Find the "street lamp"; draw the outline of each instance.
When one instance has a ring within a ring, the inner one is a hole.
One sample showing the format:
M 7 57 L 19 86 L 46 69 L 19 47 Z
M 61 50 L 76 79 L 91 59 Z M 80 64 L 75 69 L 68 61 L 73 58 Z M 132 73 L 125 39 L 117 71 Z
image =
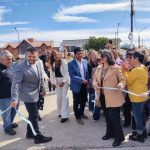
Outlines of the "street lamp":
M 18 48 L 19 53 L 20 57 L 21 55 L 20 42 L 20 37 L 18 29 L 15 27 L 14 30 L 16 31 L 18 38 L 19 45 Z
M 117 25 L 117 34 L 116 32 L 117 36 L 116 45 L 116 47 L 117 51 L 119 46 L 118 45 L 118 35 L 119 33 L 118 32 L 120 24 L 119 22 Z
M 145 27 L 141 29 L 138 33 L 138 48 L 142 47 L 141 46 L 141 45 L 140 42 L 141 44 L 140 34 L 141 32 L 147 28 L 148 27 Z
M 117 33 L 116 31 L 115 34 L 115 47 L 117 47 L 116 42 L 117 44 L 117 35 L 116 37 Z

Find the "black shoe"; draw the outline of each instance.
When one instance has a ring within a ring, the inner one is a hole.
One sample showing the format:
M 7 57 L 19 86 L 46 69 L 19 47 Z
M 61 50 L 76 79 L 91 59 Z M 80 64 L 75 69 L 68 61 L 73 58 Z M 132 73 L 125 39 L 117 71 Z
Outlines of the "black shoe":
M 112 145 L 114 147 L 120 146 L 122 142 L 123 141 L 119 139 L 115 139 Z
M 136 131 L 133 131 L 131 135 L 129 135 L 129 139 L 131 139 L 132 140 L 135 135 L 136 137 L 137 133 Z
M 81 115 L 81 118 L 83 119 L 87 119 L 89 118 L 85 115 Z
M 141 135 L 137 133 L 135 136 L 133 136 L 131 140 L 135 141 L 142 142 L 142 143 L 146 141 L 145 140 L 143 134 Z
M 111 135 L 106 134 L 106 135 L 102 137 L 102 140 L 107 140 L 114 137 L 114 136 L 110 134 Z
M 37 135 L 36 137 L 35 135 L 34 143 L 37 144 L 44 143 L 48 142 L 52 140 L 52 137 L 46 137 L 42 135 Z
M 76 119 L 77 123 L 81 125 L 85 125 L 84 124 L 83 120 L 79 118 L 80 119 Z
M 38 114 L 38 121 L 42 121 L 42 119 Z
M 143 135 L 144 139 L 147 139 L 148 136 L 146 128 L 143 132 Z
M 59 121 L 62 123 L 66 122 L 67 120 L 68 122 L 68 118 L 63 118 Z
M 94 122 L 96 122 L 100 119 L 93 119 Z
M 128 123 L 124 123 L 123 127 L 127 128 L 128 127 L 132 124 Z
M 16 123 L 12 123 L 11 128 L 17 128 L 18 126 L 18 124 Z
M 26 138 L 29 139 L 34 139 L 36 137 L 33 135 L 26 134 Z
M 15 132 L 11 127 L 10 129 L 4 130 L 6 134 L 11 135 L 15 135 L 16 134 L 16 130 Z

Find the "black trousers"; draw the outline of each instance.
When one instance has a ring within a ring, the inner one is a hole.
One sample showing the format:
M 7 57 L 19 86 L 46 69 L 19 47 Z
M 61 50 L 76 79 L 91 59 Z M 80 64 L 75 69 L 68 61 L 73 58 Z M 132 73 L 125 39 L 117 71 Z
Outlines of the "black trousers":
M 38 135 L 39 134 L 40 134 L 38 122 L 38 110 L 37 103 L 36 102 L 32 103 L 28 103 L 26 102 L 24 103 L 26 108 L 29 115 L 29 117 L 28 118 L 31 123 L 32 123 L 33 127 Z M 33 135 L 31 128 L 28 123 L 27 128 L 27 134 L 29 135 Z
M 50 82 L 48 82 L 49 91 L 52 92 L 50 91 L 55 91 L 55 89 L 56 88 L 52 87 L 52 83 Z
M 81 89 L 79 93 L 73 92 L 73 101 L 74 99 L 73 104 L 73 108 L 76 119 L 80 119 L 82 117 L 80 116 L 84 114 L 85 105 L 87 101 L 87 89 L 85 85 L 83 85 L 82 84 Z
M 132 103 L 130 101 L 128 93 L 125 98 L 125 102 L 123 106 L 123 112 L 125 120 L 125 124 L 131 124 L 131 115 L 132 107 Z
M 121 126 L 120 111 L 120 107 L 116 107 L 106 108 L 105 97 L 104 95 L 101 95 L 100 98 L 102 109 L 103 109 L 106 121 L 106 135 L 109 135 L 114 136 L 115 139 L 118 139 L 123 140 L 124 138 L 124 134 Z

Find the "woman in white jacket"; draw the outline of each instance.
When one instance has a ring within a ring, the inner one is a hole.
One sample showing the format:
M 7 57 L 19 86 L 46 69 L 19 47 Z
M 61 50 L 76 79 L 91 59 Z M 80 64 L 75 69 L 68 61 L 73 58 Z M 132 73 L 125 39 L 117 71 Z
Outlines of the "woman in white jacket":
M 54 51 L 51 53 L 50 64 L 50 79 L 53 86 L 56 86 L 57 102 L 58 116 L 62 118 L 61 119 L 60 122 L 63 123 L 67 121 L 69 117 L 69 105 L 68 107 L 69 101 L 67 95 L 69 87 L 70 82 L 69 71 L 68 73 L 68 68 L 66 60 L 62 59 L 61 60 L 60 53 L 58 51 Z

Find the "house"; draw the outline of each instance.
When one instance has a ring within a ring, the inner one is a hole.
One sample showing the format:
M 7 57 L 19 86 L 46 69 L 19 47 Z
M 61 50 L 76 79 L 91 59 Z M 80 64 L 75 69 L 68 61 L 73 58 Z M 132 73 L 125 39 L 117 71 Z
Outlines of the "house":
M 39 52 L 39 56 L 41 54 L 44 49 L 51 50 L 51 49 L 54 45 L 54 42 L 52 41 L 38 41 L 32 38 L 27 38 L 29 39 L 24 39 L 23 41 L 19 43 L 15 42 L 11 43 L 7 43 L 4 47 L 5 51 L 6 49 L 8 50 L 13 54 L 16 59 L 18 56 L 23 57 L 25 57 L 26 49 L 31 46 L 37 48 Z
M 68 50 L 69 51 L 71 52 L 71 50 L 72 52 L 75 47 L 83 47 L 83 45 L 85 45 L 88 41 L 88 39 L 78 39 L 76 40 L 63 40 L 61 44 L 61 45 L 66 47 Z
M 71 50 L 72 52 L 75 47 L 82 47 L 87 43 L 89 39 L 78 39 L 76 40 L 63 40 L 61 44 L 61 46 L 65 46 L 68 50 L 69 51 L 71 52 Z M 112 40 L 113 46 L 114 47 L 116 48 L 118 45 L 118 48 L 120 48 L 120 44 L 121 40 L 120 38 L 116 39 L 115 38 L 113 39 L 109 39 Z
M 16 59 L 18 57 L 19 53 L 18 49 L 19 43 L 13 42 L 15 43 L 8 43 L 4 46 L 3 50 L 9 50 L 14 56 Z

